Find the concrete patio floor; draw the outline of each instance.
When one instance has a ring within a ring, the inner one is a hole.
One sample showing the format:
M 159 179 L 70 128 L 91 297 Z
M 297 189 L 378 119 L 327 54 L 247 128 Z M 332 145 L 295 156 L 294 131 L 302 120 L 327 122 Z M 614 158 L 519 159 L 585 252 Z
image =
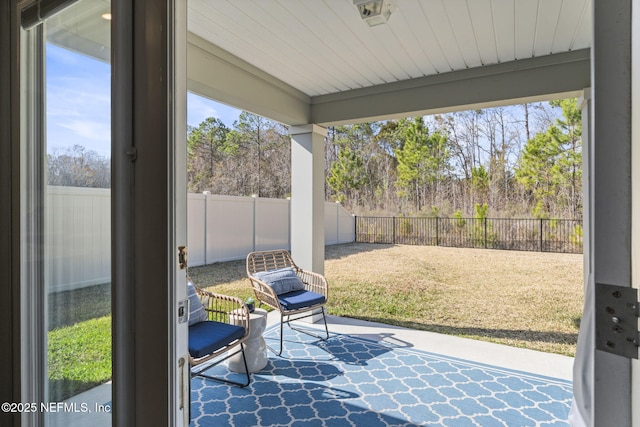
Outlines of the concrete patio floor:
M 330 332 L 343 334 L 381 342 L 386 342 L 398 346 L 406 345 L 407 347 L 474 362 L 570 381 L 572 380 L 573 358 L 566 356 L 519 348 L 482 341 L 383 324 L 336 316 L 327 316 L 328 323 Z M 277 324 L 280 316 L 274 312 L 270 312 L 268 318 L 268 325 Z

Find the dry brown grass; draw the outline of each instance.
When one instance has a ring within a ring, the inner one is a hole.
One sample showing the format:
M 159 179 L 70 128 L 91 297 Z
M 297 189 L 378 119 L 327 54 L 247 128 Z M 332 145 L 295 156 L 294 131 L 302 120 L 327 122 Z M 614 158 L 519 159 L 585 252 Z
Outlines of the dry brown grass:
M 348 244 L 327 247 L 326 253 L 325 274 L 330 284 L 330 299 L 328 310 L 330 314 L 380 322 L 561 354 L 574 355 L 578 329 L 583 307 L 582 272 L 582 255 L 416 246 L 366 244 Z M 245 297 L 252 295 L 242 260 L 189 269 L 194 282 L 204 287 L 215 286 L 215 291 Z

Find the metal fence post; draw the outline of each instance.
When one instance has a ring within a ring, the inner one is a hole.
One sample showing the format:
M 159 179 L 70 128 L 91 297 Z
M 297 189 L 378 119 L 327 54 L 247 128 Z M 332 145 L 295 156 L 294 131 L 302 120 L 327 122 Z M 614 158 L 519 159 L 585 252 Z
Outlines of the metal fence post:
M 439 217 L 436 216 L 435 218 L 436 222 L 436 246 L 439 246 Z
M 541 217 L 540 222 L 540 238 L 539 240 L 540 252 L 543 252 L 543 220 Z
M 396 244 L 396 217 L 392 217 L 392 244 Z
M 357 242 L 357 216 L 352 214 L 353 222 L 353 242 Z
M 358 217 L 357 215 L 353 215 L 354 227 L 354 242 L 358 243 Z
M 487 219 L 485 216 L 484 221 L 484 248 L 487 249 Z

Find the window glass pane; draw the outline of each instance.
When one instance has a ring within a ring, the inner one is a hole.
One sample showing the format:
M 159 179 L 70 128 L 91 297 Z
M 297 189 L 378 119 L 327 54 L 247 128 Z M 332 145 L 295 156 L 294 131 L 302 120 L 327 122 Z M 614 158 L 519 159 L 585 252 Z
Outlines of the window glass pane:
M 47 342 L 47 401 L 53 406 L 46 417 L 48 425 L 81 426 L 111 425 L 110 407 L 111 397 L 111 352 L 110 161 L 110 85 L 111 81 L 110 56 L 110 3 L 104 0 L 80 0 L 47 20 L 45 24 L 45 137 L 46 145 L 44 215 L 44 277 Z

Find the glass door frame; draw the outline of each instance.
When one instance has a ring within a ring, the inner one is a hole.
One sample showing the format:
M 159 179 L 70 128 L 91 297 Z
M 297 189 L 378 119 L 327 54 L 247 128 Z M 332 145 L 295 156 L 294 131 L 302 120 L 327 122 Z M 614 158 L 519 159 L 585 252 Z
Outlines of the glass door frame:
M 186 52 L 187 16 L 186 2 L 174 0 L 145 0 L 136 2 L 135 9 L 130 0 L 112 0 L 112 63 L 117 65 L 113 68 L 112 101 L 112 240 L 113 373 L 113 425 L 138 425 L 142 420 L 149 425 L 187 426 L 189 413 L 188 395 L 184 391 L 190 380 L 187 359 L 187 323 L 178 323 L 178 301 L 186 299 L 186 271 L 179 267 L 178 246 L 186 246 Z
M 112 0 L 112 166 L 112 211 L 113 425 L 123 426 L 140 424 L 181 426 L 188 424 L 188 396 L 184 392 L 189 380 L 187 358 L 187 325 L 178 323 L 178 301 L 186 299 L 186 272 L 179 267 L 178 247 L 186 244 L 186 2 L 175 0 Z M 27 279 L 23 268 L 33 261 L 21 239 L 27 212 L 23 211 L 24 156 L 21 151 L 24 105 L 20 75 L 24 47 L 21 43 L 21 11 L 37 2 L 33 0 L 9 0 L 0 4 L 0 47 L 9 54 L 0 57 L 0 116 L 1 122 L 11 124 L 0 129 L 0 227 L 3 243 L 0 247 L 0 317 L 0 340 L 12 350 L 0 353 L 0 396 L 3 403 L 45 399 L 44 390 L 42 373 L 32 372 L 33 366 L 42 365 L 22 343 L 33 328 L 29 324 L 39 324 L 37 316 L 24 303 L 22 283 Z M 2 425 L 43 425 L 42 417 L 1 412 Z M 40 0 L 41 4 L 61 4 L 61 0 Z
M 18 34 L 20 13 L 16 0 L 0 2 L 0 50 L 5 53 L 0 56 L 0 122 L 4 124 L 0 129 L 0 205 L 0 233 L 2 240 L 0 247 L 0 344 L 5 351 L 0 352 L 0 381 L 3 385 L 0 389 L 0 401 L 5 402 L 19 402 L 22 390 L 21 378 L 22 366 L 21 360 L 20 307 L 20 191 L 20 169 L 19 134 L 20 122 L 19 57 L 20 47 Z M 0 412 L 0 425 L 20 426 L 21 421 L 20 414 Z
M 47 376 L 46 290 L 44 286 L 45 262 L 45 243 L 44 210 L 46 185 L 45 162 L 46 153 L 45 140 L 46 125 L 45 54 L 45 38 L 43 26 L 39 25 L 28 31 L 21 30 L 21 82 L 20 87 L 24 89 L 21 94 L 21 121 L 22 131 L 20 141 L 20 169 L 21 189 L 26 187 L 27 191 L 21 191 L 20 198 L 21 223 L 20 230 L 21 241 L 20 256 L 22 261 L 20 268 L 21 329 L 23 338 L 21 341 L 22 367 L 21 375 L 22 395 L 20 402 L 31 402 L 38 403 L 48 401 L 47 384 L 45 380 Z M 43 425 L 45 415 L 40 411 L 22 412 L 22 419 L 26 424 Z

